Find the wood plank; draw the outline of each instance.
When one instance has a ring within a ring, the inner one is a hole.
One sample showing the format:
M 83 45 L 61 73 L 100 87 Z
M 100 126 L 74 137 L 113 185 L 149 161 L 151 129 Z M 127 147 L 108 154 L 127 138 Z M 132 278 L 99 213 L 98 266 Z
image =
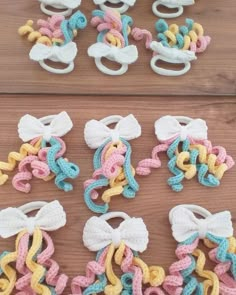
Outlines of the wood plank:
M 236 157 L 236 139 L 235 135 L 236 123 L 236 101 L 232 98 L 205 97 L 199 98 L 179 98 L 177 105 L 176 98 L 168 97 L 150 98 L 144 97 L 138 98 L 120 97 L 96 97 L 84 96 L 79 99 L 74 96 L 43 96 L 13 96 L 0 96 L 0 106 L 1 114 L 0 118 L 1 130 L 0 138 L 1 142 L 0 155 L 0 160 L 6 160 L 8 152 L 19 149 L 21 142 L 18 138 L 17 131 L 17 124 L 20 117 L 27 113 L 39 117 L 66 110 L 73 120 L 74 128 L 65 138 L 67 145 L 67 158 L 79 164 L 81 171 L 79 178 L 74 182 L 74 191 L 68 194 L 58 190 L 52 182 L 46 183 L 34 180 L 32 182 L 32 191 L 29 195 L 14 191 L 10 181 L 0 188 L 1 208 L 20 205 L 33 200 L 45 200 L 50 201 L 57 199 L 62 203 L 67 213 L 67 224 L 64 228 L 50 234 L 53 238 L 56 248 L 55 259 L 61 264 L 61 270 L 67 273 L 71 278 L 78 274 L 84 274 L 86 263 L 95 257 L 94 253 L 89 252 L 83 245 L 82 240 L 83 227 L 87 219 L 93 215 L 86 207 L 83 200 L 83 182 L 91 176 L 93 151 L 86 146 L 83 137 L 83 130 L 85 122 L 93 118 L 99 119 L 112 114 L 126 115 L 132 112 L 138 119 L 142 127 L 142 137 L 131 142 L 133 150 L 132 161 L 134 167 L 142 159 L 150 156 L 152 147 L 158 143 L 154 135 L 153 123 L 156 119 L 166 114 L 177 115 L 183 115 L 202 118 L 206 120 L 209 128 L 209 137 L 215 145 L 223 145 L 231 156 Z M 168 212 L 173 206 L 183 203 L 194 203 L 205 207 L 213 212 L 229 209 L 232 213 L 234 225 L 235 227 L 236 207 L 235 197 L 236 185 L 235 181 L 236 173 L 235 168 L 225 174 L 221 184 L 218 188 L 206 188 L 202 186 L 195 180 L 184 182 L 184 190 L 180 193 L 173 193 L 167 185 L 166 181 L 170 174 L 166 168 L 167 160 L 164 156 L 162 168 L 152 172 L 150 176 L 137 178 L 140 185 L 140 191 L 135 199 L 129 201 L 121 197 L 113 198 L 111 205 L 111 210 L 124 210 L 131 216 L 141 216 L 144 220 L 150 233 L 149 249 L 140 256 L 149 264 L 160 264 L 167 270 L 168 266 L 175 260 L 175 250 L 176 244 L 172 238 L 170 226 L 168 220 Z M 14 238 L 4 240 L 0 238 L 0 253 L 4 250 L 13 250 Z
M 192 18 L 203 25 L 206 33 L 212 37 L 212 43 L 206 52 L 198 55 L 198 60 L 193 63 L 191 71 L 187 75 L 180 77 L 165 77 L 157 75 L 152 71 L 149 65 L 151 54 L 144 47 L 143 41 L 138 44 L 139 58 L 137 62 L 129 68 L 128 73 L 120 77 L 112 77 L 104 75 L 97 70 L 93 59 L 87 56 L 87 48 L 96 41 L 97 31 L 89 25 L 85 31 L 80 32 L 76 40 L 80 52 L 76 60 L 76 68 L 73 73 L 61 76 L 50 74 L 45 71 L 36 63 L 29 60 L 28 55 L 31 46 L 27 40 L 17 35 L 17 29 L 29 19 L 35 20 L 46 17 L 40 11 L 38 1 L 26 0 L 20 0 L 13 2 L 2 0 L 0 33 L 2 37 L 0 47 L 0 62 L 2 69 L 0 76 L 0 93 L 47 93 L 70 94 L 106 94 L 119 95 L 123 94 L 132 95 L 217 95 L 222 94 L 227 95 L 236 94 L 236 61 L 235 56 L 236 38 L 232 38 L 232 29 L 235 17 L 236 5 L 235 0 L 227 0 L 227 5 L 221 0 L 196 1 L 195 5 L 185 9 L 184 15 L 173 21 L 182 26 L 186 17 Z M 151 8 L 152 2 L 137 0 L 137 4 L 127 13 L 133 17 L 135 26 L 148 29 L 155 35 L 154 25 L 157 19 L 152 13 Z M 96 8 L 91 1 L 84 1 L 80 7 L 90 21 L 92 10 Z M 136 42 L 129 40 L 131 44 Z

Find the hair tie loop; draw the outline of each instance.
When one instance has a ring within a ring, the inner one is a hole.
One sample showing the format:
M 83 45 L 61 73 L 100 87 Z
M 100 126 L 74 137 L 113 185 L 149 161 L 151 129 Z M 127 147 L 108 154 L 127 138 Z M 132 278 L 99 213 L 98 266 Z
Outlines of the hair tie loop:
M 194 0 L 158 0 L 154 2 L 152 6 L 152 10 L 155 15 L 162 18 L 174 18 L 178 17 L 183 14 L 184 8 L 184 6 L 194 5 Z M 164 6 L 170 10 L 177 9 L 177 11 L 175 12 L 164 13 L 158 10 L 159 6 Z

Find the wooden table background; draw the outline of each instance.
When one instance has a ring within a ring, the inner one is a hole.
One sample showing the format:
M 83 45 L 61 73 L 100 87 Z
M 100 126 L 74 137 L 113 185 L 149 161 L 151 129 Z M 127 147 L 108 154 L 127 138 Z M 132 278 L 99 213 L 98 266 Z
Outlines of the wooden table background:
M 130 67 L 128 73 L 120 77 L 108 77 L 97 71 L 93 59 L 88 58 L 86 54 L 87 47 L 95 41 L 97 31 L 89 26 L 85 31 L 81 32 L 76 40 L 79 47 L 79 55 L 76 60 L 76 70 L 67 76 L 52 75 L 41 69 L 38 64 L 29 60 L 30 43 L 17 35 L 17 28 L 30 18 L 34 20 L 44 16 L 40 13 L 38 1 L 32 0 L 20 0 L 13 2 L 2 0 L 0 14 L 0 33 L 1 37 L 0 48 L 0 119 L 1 133 L 0 160 L 6 160 L 10 151 L 19 149 L 21 143 L 17 133 L 17 126 L 19 118 L 27 113 L 40 117 L 66 110 L 74 122 L 74 128 L 65 138 L 67 145 L 67 157 L 78 164 L 81 170 L 79 178 L 74 181 L 74 189 L 72 193 L 65 193 L 57 189 L 53 182 L 46 183 L 33 179 L 31 194 L 25 194 L 15 191 L 10 181 L 0 188 L 0 207 L 17 206 L 33 200 L 44 200 L 49 201 L 57 199 L 62 203 L 67 213 L 67 226 L 51 234 L 56 248 L 55 258 L 60 264 L 62 271 L 68 274 L 71 278 L 79 274 L 84 274 L 86 263 L 96 256 L 83 247 L 82 232 L 86 220 L 93 215 L 86 207 L 83 200 L 83 182 L 91 176 L 93 151 L 86 146 L 83 137 L 84 124 L 91 118 L 99 119 L 112 114 L 126 115 L 133 112 L 142 126 L 142 137 L 131 142 L 133 150 L 132 163 L 135 167 L 139 160 L 149 156 L 153 146 L 157 144 L 154 132 L 154 120 L 166 114 L 205 118 L 209 127 L 209 137 L 215 145 L 225 146 L 229 154 L 236 158 L 236 139 L 235 135 L 236 123 L 236 61 L 235 57 L 236 47 L 235 21 L 236 5 L 235 0 L 197 0 L 196 5 L 186 8 L 183 16 L 174 21 L 181 25 L 186 17 L 191 17 L 203 24 L 205 30 L 212 38 L 212 43 L 206 52 L 200 55 L 187 75 L 176 78 L 156 76 L 149 67 L 151 53 L 144 50 L 144 44 L 138 44 L 140 59 Z M 149 264 L 160 264 L 166 269 L 175 259 L 175 252 L 176 243 L 172 237 L 167 213 L 173 206 L 183 203 L 199 204 L 214 212 L 229 209 L 232 213 L 234 224 L 236 220 L 236 187 L 235 180 L 236 172 L 235 168 L 226 173 L 219 188 L 207 188 L 200 185 L 196 179 L 184 182 L 184 190 L 180 193 L 172 193 L 166 182 L 169 175 L 166 157 L 163 157 L 162 169 L 154 170 L 150 176 L 137 178 L 141 188 L 134 200 L 127 200 L 121 197 L 114 198 L 111 203 L 111 210 L 125 210 L 130 216 L 142 216 L 150 232 L 150 243 L 147 251 L 142 254 L 142 258 Z M 152 1 L 137 0 L 137 4 L 128 12 L 134 19 L 136 26 L 147 28 L 154 33 L 155 16 L 151 12 Z M 81 8 L 89 20 L 91 11 L 95 7 L 91 1 L 83 0 Z M 0 239 L 0 252 L 6 249 L 13 250 L 14 237 L 6 240 Z M 64 294 L 70 293 L 68 288 Z

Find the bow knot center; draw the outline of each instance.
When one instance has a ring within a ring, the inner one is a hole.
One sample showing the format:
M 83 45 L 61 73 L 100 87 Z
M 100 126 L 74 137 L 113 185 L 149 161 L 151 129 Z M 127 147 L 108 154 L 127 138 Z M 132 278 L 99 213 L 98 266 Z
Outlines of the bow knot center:
M 199 219 L 198 222 L 198 230 L 199 238 L 202 239 L 206 238 L 206 237 L 208 230 L 208 225 L 205 219 Z
M 118 248 L 121 242 L 121 234 L 119 229 L 117 228 L 118 229 L 113 229 L 111 236 L 112 242 L 116 248 Z
M 27 220 L 26 224 L 26 228 L 30 235 L 32 235 L 34 231 L 36 225 L 35 218 L 36 217 L 28 217 Z
M 118 131 L 119 130 L 113 129 L 111 129 L 110 134 L 112 141 L 112 142 L 116 142 L 119 141 L 120 135 Z
M 49 124 L 48 126 L 44 126 L 43 133 L 43 139 L 48 142 L 50 141 L 52 134 L 51 135 L 52 131 L 51 127 Z
M 187 134 L 188 136 L 187 131 L 187 126 L 181 126 L 180 136 L 180 140 L 183 141 L 187 139 Z

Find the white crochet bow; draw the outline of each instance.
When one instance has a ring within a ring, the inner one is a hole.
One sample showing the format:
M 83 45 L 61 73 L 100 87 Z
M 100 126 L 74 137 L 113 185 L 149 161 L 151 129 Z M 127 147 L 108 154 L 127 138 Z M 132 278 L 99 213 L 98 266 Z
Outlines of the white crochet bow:
M 72 63 L 75 58 L 77 54 L 77 47 L 75 43 L 73 42 L 69 42 L 68 44 L 61 46 L 54 45 L 52 46 L 47 46 L 43 44 L 40 43 L 36 43 L 32 48 L 29 54 L 30 58 L 31 59 L 35 61 L 43 61 L 41 60 L 49 59 L 55 62 L 61 62 L 67 64 Z
M 181 6 L 179 5 L 183 6 L 192 5 L 196 2 L 193 0 L 159 0 L 160 3 L 164 5 L 173 6 Z
M 120 0 L 122 1 L 117 1 L 117 3 L 120 3 L 121 2 L 128 5 L 129 6 L 133 6 L 136 0 Z M 96 5 L 100 5 L 105 3 L 106 2 L 108 1 L 106 0 L 94 0 L 94 2 Z
M 191 120 L 188 124 L 184 125 L 181 125 L 177 119 L 175 117 L 171 116 L 164 116 L 155 122 L 155 133 L 159 141 L 166 141 L 176 137 L 180 137 L 181 141 L 183 141 L 187 138 L 189 137 L 196 140 L 202 140 L 207 139 L 207 129 L 208 129 L 205 121 L 201 119 L 195 119 Z
M 104 144 L 107 140 L 111 138 L 113 142 L 115 142 L 122 138 L 126 140 L 131 140 L 136 138 L 141 135 L 141 127 L 138 122 L 136 118 L 131 114 L 127 116 L 120 119 L 116 125 L 114 129 L 109 128 L 106 124 L 100 121 L 96 120 L 91 120 L 86 123 L 84 131 L 84 137 L 87 144 L 90 148 L 95 149 Z
M 66 215 L 63 208 L 57 200 L 52 202 L 48 203 L 41 208 L 34 217 L 29 217 L 25 214 L 18 208 L 8 208 L 0 211 L 0 237 L 7 238 L 13 236 L 26 229 L 31 235 L 36 227 L 38 227 L 43 230 L 48 231 L 53 231 L 58 229 L 62 227 L 66 224 Z
M 223 237 L 227 238 L 233 235 L 233 230 L 231 218 L 231 215 L 229 211 L 225 211 L 218 213 L 210 215 L 203 219 L 198 219 L 191 210 L 180 206 L 178 206 L 172 210 L 170 217 L 170 219 L 172 226 L 172 232 L 173 236 L 178 242 L 182 242 L 186 240 L 195 234 L 198 234 L 199 238 L 204 239 L 208 233 L 218 237 Z
M 73 9 L 74 9 L 80 5 L 81 4 L 81 0 L 38 0 L 48 6 L 59 6 L 68 8 Z
M 86 223 L 83 233 L 83 238 L 84 244 L 89 250 L 94 251 L 98 251 L 112 243 L 118 248 L 122 241 L 130 248 L 135 251 L 142 252 L 146 250 L 148 242 L 148 232 L 146 226 L 141 218 L 129 218 L 125 220 L 120 224 L 118 228 L 114 229 L 103 219 L 101 217 L 97 217 L 93 216 Z
M 121 64 L 129 64 L 134 63 L 137 59 L 138 58 L 138 54 L 137 47 L 133 45 L 130 45 L 123 48 L 119 48 L 115 46 L 111 46 L 101 42 L 99 42 L 92 45 L 88 48 L 88 54 L 90 57 L 99 58 L 105 57 L 113 61 L 115 61 Z
M 198 59 L 197 58 L 194 52 L 189 50 L 180 50 L 176 48 L 171 48 L 163 46 L 162 42 L 152 41 L 150 45 L 150 48 L 155 52 L 162 56 L 167 58 L 174 62 L 174 61 L 179 62 L 186 62 L 194 60 Z
M 40 137 L 42 136 L 44 140 L 49 141 L 52 136 L 54 136 L 61 137 L 67 133 L 72 129 L 73 125 L 73 124 L 68 114 L 64 111 L 54 116 L 53 117 L 49 125 L 44 125 L 41 121 L 40 119 L 35 118 L 35 117 L 28 114 L 22 117 L 19 122 L 18 127 L 18 129 L 19 137 L 25 142 L 29 141 L 35 138 Z

